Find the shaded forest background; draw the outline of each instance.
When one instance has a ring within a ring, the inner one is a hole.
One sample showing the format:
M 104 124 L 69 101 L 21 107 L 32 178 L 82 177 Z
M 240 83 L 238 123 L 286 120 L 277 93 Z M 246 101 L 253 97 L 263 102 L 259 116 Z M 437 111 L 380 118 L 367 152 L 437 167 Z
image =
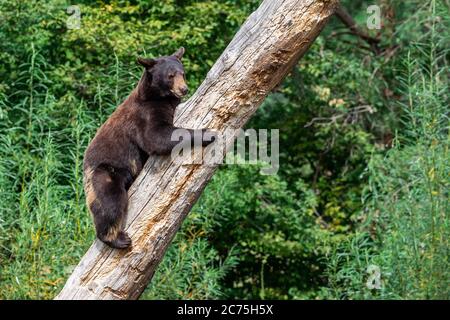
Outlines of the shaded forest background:
M 308 52 L 280 87 L 269 96 L 247 127 L 280 129 L 280 171 L 274 176 L 260 176 L 258 166 L 221 166 L 186 220 L 142 298 L 147 299 L 196 299 L 219 298 L 292 299 L 449 299 L 448 223 L 449 169 L 448 92 L 449 2 L 445 0 L 355 0 L 342 2 L 361 28 L 380 41 L 374 46 L 356 36 L 337 18 L 333 18 Z M 71 272 L 95 237 L 82 190 L 82 159 L 85 148 L 99 126 L 134 87 L 142 71 L 134 61 L 138 55 L 152 57 L 171 53 L 180 46 L 186 47 L 184 62 L 191 93 L 197 87 L 245 19 L 260 4 L 258 0 L 77 1 L 73 3 L 61 0 L 38 1 L 0 0 L 0 299 L 51 299 L 62 287 Z M 366 30 L 367 6 L 378 4 L 382 11 L 382 29 Z M 70 15 L 65 11 L 70 4 L 78 4 L 81 10 L 81 29 L 68 30 L 66 23 Z M 377 267 L 380 272 L 380 284 L 375 280 Z

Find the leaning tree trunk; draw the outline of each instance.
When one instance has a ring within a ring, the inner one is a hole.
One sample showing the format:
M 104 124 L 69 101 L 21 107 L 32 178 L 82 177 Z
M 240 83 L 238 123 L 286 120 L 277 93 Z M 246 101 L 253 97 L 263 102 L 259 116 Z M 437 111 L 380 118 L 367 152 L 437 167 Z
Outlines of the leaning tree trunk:
M 247 20 L 210 71 L 205 80 L 191 99 L 178 108 L 175 121 L 177 126 L 188 128 L 213 128 L 221 133 L 230 128 L 236 132 L 246 123 L 272 89 L 277 86 L 311 45 L 335 10 L 338 0 L 265 0 Z M 156 157 L 152 156 L 129 191 L 129 203 L 126 229 L 133 242 L 132 250 L 114 250 L 96 240 L 75 269 L 56 299 L 137 299 L 149 283 L 168 246 L 188 213 L 218 165 L 192 164 L 188 165 L 174 161 L 169 157 Z M 227 148 L 233 144 L 234 137 L 229 137 L 226 141 Z

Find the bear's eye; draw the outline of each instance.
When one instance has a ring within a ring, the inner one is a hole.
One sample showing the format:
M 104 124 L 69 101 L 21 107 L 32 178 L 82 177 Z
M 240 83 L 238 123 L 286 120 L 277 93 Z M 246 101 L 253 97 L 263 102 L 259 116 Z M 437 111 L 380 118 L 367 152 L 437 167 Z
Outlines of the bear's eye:
M 170 74 L 167 76 L 171 79 L 174 78 L 175 75 L 174 74 Z

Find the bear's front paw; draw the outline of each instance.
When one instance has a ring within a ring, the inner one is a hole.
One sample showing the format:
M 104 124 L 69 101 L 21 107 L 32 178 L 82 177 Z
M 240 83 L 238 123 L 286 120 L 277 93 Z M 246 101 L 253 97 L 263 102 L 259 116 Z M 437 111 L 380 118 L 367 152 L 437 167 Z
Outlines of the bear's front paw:
M 111 241 L 109 245 L 114 248 L 121 249 L 125 249 L 131 246 L 132 242 L 131 238 L 130 238 L 126 232 L 122 231 L 121 230 L 118 234 L 117 238 L 112 241 Z

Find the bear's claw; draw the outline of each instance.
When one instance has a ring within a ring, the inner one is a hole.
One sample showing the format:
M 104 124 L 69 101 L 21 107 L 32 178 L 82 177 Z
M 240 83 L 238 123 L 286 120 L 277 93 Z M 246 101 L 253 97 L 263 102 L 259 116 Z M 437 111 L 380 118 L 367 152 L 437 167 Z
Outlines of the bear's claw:
M 131 238 L 130 238 L 126 232 L 122 231 L 120 231 L 116 239 L 112 241 L 106 242 L 105 243 L 111 247 L 118 249 L 125 249 L 131 246 L 132 242 Z

